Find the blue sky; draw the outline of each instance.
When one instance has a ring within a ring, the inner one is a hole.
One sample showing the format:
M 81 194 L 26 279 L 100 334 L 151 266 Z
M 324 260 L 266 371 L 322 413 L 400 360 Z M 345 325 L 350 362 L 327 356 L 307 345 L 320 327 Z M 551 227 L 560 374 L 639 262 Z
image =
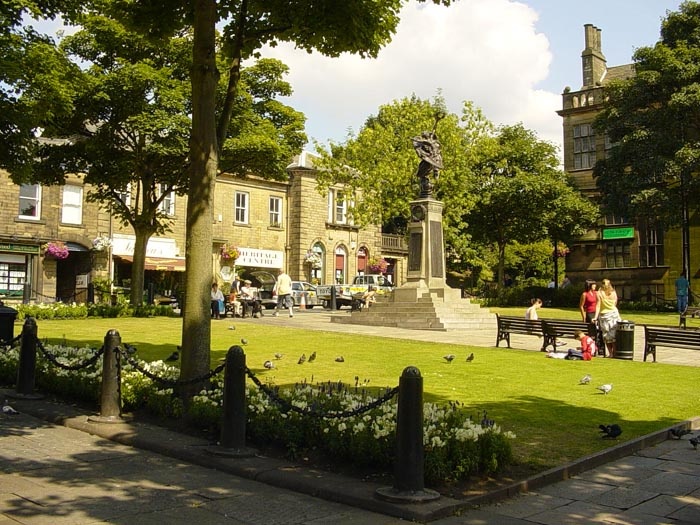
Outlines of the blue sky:
M 609 65 L 630 64 L 634 49 L 658 42 L 661 22 L 668 10 L 676 11 L 680 4 L 680 0 L 459 0 L 448 8 L 410 2 L 402 13 L 402 22 L 393 41 L 375 61 L 349 56 L 333 59 L 298 51 L 283 45 L 267 52 L 267 56 L 277 56 L 291 67 L 289 79 L 296 93 L 287 101 L 307 116 L 307 131 L 310 137 L 324 143 L 330 141 L 343 142 L 350 132 L 358 132 L 367 117 L 376 113 L 380 105 L 415 94 L 422 98 L 432 98 L 441 89 L 451 111 L 460 112 L 464 100 L 473 101 L 495 124 L 513 124 L 519 122 L 536 131 L 542 139 L 561 145 L 561 119 L 554 112 L 561 107 L 561 94 L 565 85 L 577 90 L 581 85 L 581 52 L 584 47 L 584 24 L 590 23 L 602 29 L 602 48 Z
M 285 44 L 264 51 L 264 55 L 280 58 L 291 68 L 287 78 L 295 93 L 285 101 L 307 116 L 307 135 L 321 143 L 344 142 L 350 133 L 357 133 L 368 116 L 376 114 L 380 106 L 414 94 L 425 99 L 433 98 L 440 90 L 450 110 L 459 113 L 464 101 L 472 101 L 494 124 L 514 124 L 520 122 L 537 133 L 541 139 L 561 145 L 561 119 L 555 113 L 561 106 L 561 93 L 566 85 L 577 90 L 581 85 L 581 52 L 584 46 L 584 24 L 591 23 L 602 30 L 602 49 L 609 65 L 630 64 L 635 48 L 652 45 L 658 41 L 660 25 L 667 12 L 678 10 L 681 0 L 456 0 L 450 7 L 436 6 L 431 2 L 419 3 L 414 0 L 407 3 L 401 14 L 401 23 L 392 42 L 373 61 L 347 55 L 334 59 L 299 51 Z

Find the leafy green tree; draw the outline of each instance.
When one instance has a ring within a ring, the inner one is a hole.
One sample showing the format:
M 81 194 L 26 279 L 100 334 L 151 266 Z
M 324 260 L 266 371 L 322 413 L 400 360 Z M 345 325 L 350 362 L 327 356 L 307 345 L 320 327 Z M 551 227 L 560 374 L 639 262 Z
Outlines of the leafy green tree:
M 68 114 L 73 110 L 69 86 L 75 68 L 56 51 L 53 39 L 39 33 L 30 25 L 26 25 L 25 17 L 52 19 L 59 14 L 70 20 L 75 14 L 76 10 L 82 3 L 75 0 L 14 0 L 0 3 L 0 167 L 14 173 L 27 173 L 27 159 L 33 155 L 36 147 L 35 132 L 42 122 L 53 117 Z M 32 97 L 21 97 L 26 92 L 31 93 Z
M 234 0 L 227 2 L 212 0 L 113 0 L 113 4 L 133 25 L 152 37 L 170 33 L 188 25 L 193 28 L 192 91 L 192 132 L 190 142 L 190 180 L 187 216 L 187 274 L 185 316 L 183 322 L 182 376 L 186 379 L 197 378 L 209 370 L 210 321 L 208 313 L 209 300 L 209 276 L 198 270 L 210 266 L 212 238 L 211 218 L 214 184 L 219 166 L 219 159 L 239 90 L 241 63 L 255 55 L 264 44 L 273 45 L 279 42 L 292 42 L 298 47 L 309 51 L 316 50 L 328 56 L 337 56 L 345 52 L 374 57 L 390 40 L 398 25 L 400 8 L 406 0 L 350 0 L 343 2 L 332 0 L 302 0 L 291 4 L 282 0 Z M 217 113 L 216 96 L 220 75 L 227 84 L 221 111 Z M 227 59 L 227 69 L 218 69 L 216 59 L 219 49 Z M 224 24 L 221 41 L 217 42 L 216 26 L 220 22 Z M 184 394 L 186 398 L 196 391 L 196 385 Z M 447 5 L 451 0 L 432 0 Z
M 440 142 L 444 167 L 440 173 L 434 192 L 435 198 L 444 202 L 443 218 L 444 234 L 448 264 L 453 271 L 457 266 L 474 267 L 479 259 L 469 242 L 468 227 L 462 216 L 473 204 L 475 197 L 470 191 L 479 141 L 488 136 L 491 125 L 471 104 L 465 103 L 462 115 L 448 114 L 439 95 L 432 102 L 412 96 L 380 107 L 377 114 L 368 118 L 358 134 L 342 144 L 332 144 L 328 150 L 318 147 L 321 157 L 318 180 L 320 189 L 325 192 L 330 185 L 343 183 L 356 195 L 354 207 L 351 212 L 356 224 L 381 223 L 385 233 L 405 234 L 409 218 L 409 202 L 418 198 L 420 185 L 415 173 L 420 161 L 410 140 L 424 131 L 432 130 L 438 117 L 436 133 Z
M 92 189 L 87 198 L 109 208 L 112 214 L 135 231 L 135 242 L 131 281 L 131 304 L 142 304 L 146 248 L 150 236 L 167 232 L 172 221 L 164 200 L 173 194 L 185 195 L 188 183 L 187 155 L 189 151 L 191 96 L 189 80 L 192 42 L 189 35 L 153 40 L 128 30 L 118 21 L 101 13 L 89 12 L 79 18 L 81 30 L 63 40 L 61 47 L 65 55 L 86 65 L 85 69 L 74 68 L 71 80 L 73 112 L 66 116 L 45 121 L 45 133 L 51 137 L 67 137 L 62 141 L 48 140 L 40 149 L 41 161 L 32 173 L 12 174 L 19 183 L 27 179 L 45 184 L 62 184 L 67 172 L 83 172 Z M 222 152 L 222 167 L 231 173 L 244 176 L 252 171 L 261 176 L 279 179 L 286 176 L 285 165 L 306 141 L 303 115 L 277 101 L 277 97 L 291 95 L 291 86 L 282 79 L 288 68 L 278 60 L 259 60 L 241 72 L 241 93 L 235 100 L 237 112 Z M 225 91 L 226 85 L 220 85 L 220 93 Z
M 474 240 L 483 244 L 492 244 L 498 252 L 498 282 L 503 284 L 505 264 L 506 248 L 515 241 L 521 244 L 533 243 L 546 239 L 554 241 L 572 238 L 594 223 L 597 217 L 595 207 L 573 189 L 563 172 L 559 170 L 555 147 L 549 143 L 538 139 L 535 133 L 519 125 L 501 127 L 491 141 L 483 147 L 483 158 L 480 162 L 481 178 L 473 189 L 477 197 L 477 202 L 465 215 L 464 219 Z
M 607 209 L 622 216 L 643 218 L 660 227 L 687 226 L 687 216 L 700 210 L 700 3 L 687 1 L 681 4 L 678 12 L 670 12 L 661 25 L 661 38 L 655 46 L 638 48 L 633 57 L 635 74 L 632 78 L 606 85 L 606 105 L 595 121 L 596 132 L 606 134 L 612 144 L 606 159 L 598 161 L 594 170 L 603 203 Z

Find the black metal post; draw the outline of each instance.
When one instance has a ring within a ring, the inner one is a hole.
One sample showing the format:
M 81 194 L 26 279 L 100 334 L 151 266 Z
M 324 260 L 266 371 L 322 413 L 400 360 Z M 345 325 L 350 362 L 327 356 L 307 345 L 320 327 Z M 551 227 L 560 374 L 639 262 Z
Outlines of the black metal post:
M 103 369 L 102 376 L 101 392 L 100 415 L 96 417 L 91 416 L 87 419 L 92 422 L 111 423 L 117 423 L 122 422 L 121 413 L 121 408 L 118 359 L 119 359 L 118 349 L 121 344 L 121 337 L 117 330 L 112 329 L 108 331 L 104 339 Z
M 36 361 L 37 339 L 38 329 L 35 318 L 27 317 L 24 323 L 21 336 L 21 344 L 18 370 L 16 391 L 19 396 L 23 397 L 27 396 L 32 397 L 34 394 L 35 381 Z
M 241 346 L 231 346 L 227 352 L 223 396 L 223 418 L 221 430 L 221 446 L 229 448 L 240 448 L 245 447 L 246 415 L 246 403 L 245 380 L 246 356 Z
M 331 292 L 330 307 L 331 310 L 335 310 L 337 309 L 336 298 L 336 286 L 332 284 L 331 288 Z
M 402 374 L 399 385 L 397 416 L 397 444 L 395 468 L 395 488 L 400 491 L 421 491 L 424 487 L 424 460 L 423 437 L 423 379 L 417 367 L 407 367 Z
M 254 456 L 255 450 L 247 447 L 245 442 L 246 428 L 246 359 L 244 351 L 241 346 L 231 346 L 227 353 L 224 380 L 222 417 L 220 439 L 221 448 L 209 451 L 216 455 L 238 457 Z
M 399 384 L 396 437 L 397 441 L 394 471 L 394 486 L 377 489 L 376 494 L 383 499 L 398 502 L 414 502 L 427 501 L 439 498 L 439 493 L 424 488 L 424 457 L 423 434 L 423 379 L 418 368 L 410 366 L 404 369 Z

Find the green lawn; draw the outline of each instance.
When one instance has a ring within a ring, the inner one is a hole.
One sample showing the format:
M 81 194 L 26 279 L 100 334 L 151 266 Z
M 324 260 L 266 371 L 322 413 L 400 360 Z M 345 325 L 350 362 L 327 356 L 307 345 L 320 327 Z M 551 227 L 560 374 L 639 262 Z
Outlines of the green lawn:
M 700 368 L 605 359 L 589 362 L 546 359 L 542 353 L 526 350 L 449 345 L 297 329 L 236 320 L 236 331 L 228 330 L 233 321 L 212 322 L 212 362 L 215 366 L 228 348 L 246 338 L 249 343 L 245 347 L 248 366 L 264 380 L 283 386 L 306 380 L 316 382 L 341 380 L 350 384 L 365 383 L 370 387 L 396 386 L 405 366 L 417 366 L 422 373 L 427 400 L 442 402 L 456 400 L 464 404 L 469 412 L 480 419 L 483 410 L 501 426 L 516 433 L 515 452 L 518 459 L 540 469 L 559 465 L 610 446 L 610 441 L 599 439 L 598 424 L 619 423 L 623 429 L 622 439 L 629 439 L 670 425 L 700 413 L 700 391 L 697 387 Z M 38 320 L 39 336 L 42 340 L 100 347 L 107 330 L 116 328 L 123 340 L 138 347 L 140 358 L 147 360 L 163 359 L 173 351 L 180 340 L 181 320 L 177 318 L 122 318 L 72 321 Z M 638 323 L 677 325 L 678 316 L 671 314 L 631 313 L 627 316 L 623 310 L 623 317 Z M 543 308 L 539 317 L 578 318 L 575 310 Z M 278 352 L 285 354 L 273 370 L 265 370 L 261 364 Z M 315 351 L 319 355 L 314 363 L 297 364 L 298 356 Z M 594 387 L 610 382 L 615 386 L 609 395 L 603 395 Z M 522 309 L 493 308 L 499 313 L 520 315 Z M 591 385 L 579 385 L 579 380 L 585 373 L 593 377 Z M 449 352 L 458 355 L 453 363 L 447 364 L 441 357 Z M 466 363 L 464 359 L 471 351 L 476 355 L 473 363 Z M 345 358 L 343 364 L 334 361 L 339 354 Z

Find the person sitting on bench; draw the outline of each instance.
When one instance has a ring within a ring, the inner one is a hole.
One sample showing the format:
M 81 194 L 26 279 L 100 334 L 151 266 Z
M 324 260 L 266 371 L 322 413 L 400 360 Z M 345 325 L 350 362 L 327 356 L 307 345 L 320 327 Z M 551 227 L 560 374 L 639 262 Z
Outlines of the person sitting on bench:
M 243 286 L 241 286 L 241 294 L 239 298 L 243 308 L 243 317 L 262 317 L 262 309 L 261 302 L 257 297 L 256 290 L 252 288 L 252 281 L 246 279 Z

